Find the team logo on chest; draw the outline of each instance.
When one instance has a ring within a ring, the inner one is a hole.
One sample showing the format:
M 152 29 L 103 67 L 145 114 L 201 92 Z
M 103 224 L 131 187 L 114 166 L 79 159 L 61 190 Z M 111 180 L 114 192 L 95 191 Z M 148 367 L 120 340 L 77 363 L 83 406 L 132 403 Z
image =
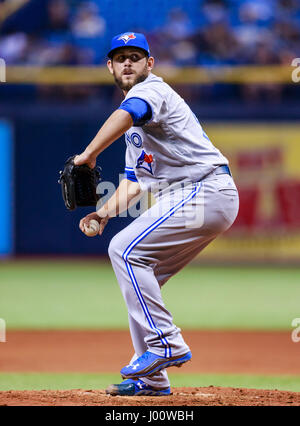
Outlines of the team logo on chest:
M 119 40 L 123 40 L 123 41 L 126 45 L 128 41 L 136 38 L 137 37 L 133 34 L 135 33 L 130 33 L 132 34 L 124 34 L 117 39 Z
M 140 156 L 138 157 L 136 165 L 136 168 L 142 168 L 149 172 L 153 175 L 152 165 L 153 161 L 153 156 L 150 154 L 145 154 L 147 153 L 143 150 Z

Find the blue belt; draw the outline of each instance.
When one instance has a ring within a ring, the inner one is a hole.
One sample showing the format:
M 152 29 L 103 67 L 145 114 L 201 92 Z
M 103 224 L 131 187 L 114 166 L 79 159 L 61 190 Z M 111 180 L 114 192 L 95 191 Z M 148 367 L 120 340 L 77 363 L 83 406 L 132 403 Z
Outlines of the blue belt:
M 216 169 L 215 169 L 214 173 L 218 175 L 223 174 L 227 174 L 231 176 L 232 176 L 230 169 L 228 165 L 224 165 L 220 166 Z

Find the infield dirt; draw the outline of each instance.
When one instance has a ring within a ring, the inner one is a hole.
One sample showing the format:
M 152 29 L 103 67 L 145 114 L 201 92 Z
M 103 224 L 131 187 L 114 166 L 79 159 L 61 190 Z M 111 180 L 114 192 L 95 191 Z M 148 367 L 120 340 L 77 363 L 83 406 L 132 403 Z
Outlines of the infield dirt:
M 90 406 L 94 405 L 99 406 L 208 406 L 269 406 L 273 405 L 290 406 L 300 406 L 300 394 L 292 392 L 233 388 L 208 387 L 204 388 L 198 387 L 172 388 L 172 396 L 158 397 L 117 397 L 107 396 L 103 390 L 83 390 L 83 389 L 63 391 L 14 391 L 0 392 L 0 405 L 19 406 Z
M 7 343 L 1 345 L 0 366 L 2 372 L 103 372 L 117 373 L 128 361 L 133 353 L 128 331 L 7 331 Z M 170 371 L 186 373 L 217 373 L 279 375 L 300 375 L 299 346 L 291 341 L 290 332 L 262 332 L 238 331 L 234 332 L 200 331 L 184 331 L 184 336 L 193 353 L 193 359 L 180 370 L 174 368 Z M 172 388 L 173 395 L 164 397 L 112 397 L 105 394 L 104 390 L 85 390 L 81 389 L 49 391 L 50 390 L 36 391 L 29 390 L 0 392 L 0 405 L 126 405 L 130 406 L 147 405 L 185 406 L 206 405 L 300 405 L 300 393 L 284 391 L 210 387 L 204 388 L 198 386 L 191 388 Z

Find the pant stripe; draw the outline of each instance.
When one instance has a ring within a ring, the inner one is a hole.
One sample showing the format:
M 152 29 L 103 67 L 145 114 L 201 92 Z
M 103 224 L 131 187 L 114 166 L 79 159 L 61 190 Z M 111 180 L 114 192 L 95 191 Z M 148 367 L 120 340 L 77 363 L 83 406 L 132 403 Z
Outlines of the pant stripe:
M 128 261 L 128 257 L 133 248 L 148 235 L 155 229 L 164 222 L 170 217 L 185 204 L 195 197 L 202 187 L 201 183 L 196 183 L 195 187 L 189 195 L 166 213 L 164 215 L 151 225 L 137 237 L 131 242 L 124 252 L 122 256 L 126 266 L 127 270 L 135 291 L 140 302 L 148 322 L 151 328 L 156 331 L 161 341 L 165 348 L 165 357 L 172 357 L 171 348 L 167 340 L 163 335 L 163 331 L 156 327 L 150 313 L 142 294 L 133 271 L 132 267 Z
M 165 347 L 165 357 L 167 357 L 167 349 L 169 345 L 167 341 L 163 336 L 163 332 L 155 326 L 155 325 L 149 311 L 141 292 L 135 277 L 131 266 L 126 260 L 125 262 L 127 270 L 132 282 L 136 293 L 146 317 L 149 324 L 151 328 L 155 330 L 159 337 Z

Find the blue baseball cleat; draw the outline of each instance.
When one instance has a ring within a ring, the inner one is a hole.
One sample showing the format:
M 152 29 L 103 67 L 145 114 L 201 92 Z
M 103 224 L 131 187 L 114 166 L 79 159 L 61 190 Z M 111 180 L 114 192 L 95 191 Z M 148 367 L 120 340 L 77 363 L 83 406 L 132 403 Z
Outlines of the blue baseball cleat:
M 105 390 L 106 394 L 114 396 L 164 396 L 171 395 L 170 387 L 163 389 L 157 389 L 145 383 L 141 380 L 137 379 L 136 380 L 128 379 L 119 384 L 112 384 Z
M 147 350 L 146 352 L 132 363 L 121 369 L 121 376 L 125 379 L 143 377 L 151 377 L 160 370 L 173 366 L 179 367 L 184 363 L 188 361 L 193 357 L 190 351 L 183 355 L 172 357 L 167 358 L 159 356 Z

